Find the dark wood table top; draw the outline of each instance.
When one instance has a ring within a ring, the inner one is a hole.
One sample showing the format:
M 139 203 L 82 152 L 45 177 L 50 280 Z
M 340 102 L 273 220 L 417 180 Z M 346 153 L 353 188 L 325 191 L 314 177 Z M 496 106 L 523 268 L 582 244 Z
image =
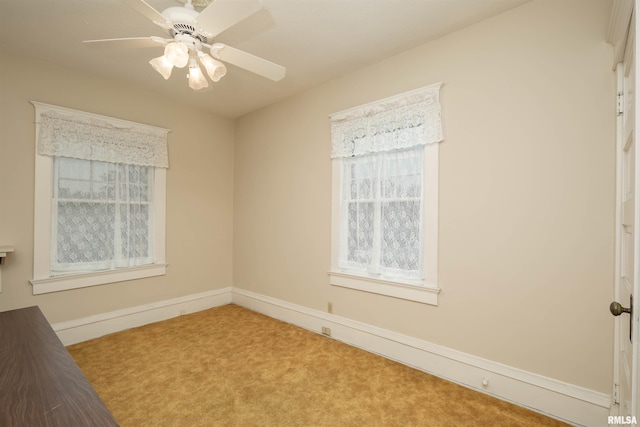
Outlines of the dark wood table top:
M 58 426 L 63 427 L 88 426 L 118 426 L 118 424 L 65 348 L 38 307 L 29 308 L 0 312 L 0 427 L 17 427 Z

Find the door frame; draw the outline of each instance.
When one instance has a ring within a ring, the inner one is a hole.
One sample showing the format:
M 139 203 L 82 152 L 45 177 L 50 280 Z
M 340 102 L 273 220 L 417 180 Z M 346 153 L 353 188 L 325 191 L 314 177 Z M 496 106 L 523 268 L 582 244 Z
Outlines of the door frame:
M 636 88 L 639 80 L 635 79 L 633 99 L 628 99 L 624 93 L 624 78 L 629 66 L 624 60 L 632 53 L 636 62 L 635 73 L 637 78 L 638 70 L 637 44 L 635 40 L 640 22 L 632 17 L 640 6 L 640 0 L 614 0 L 610 20 L 607 41 L 614 46 L 614 61 L 613 65 L 616 75 L 616 144 L 616 176 L 615 237 L 614 295 L 616 300 L 626 305 L 627 301 L 620 301 L 620 294 L 622 267 L 621 250 L 623 242 L 622 229 L 623 175 L 622 155 L 626 141 L 624 129 L 625 114 L 633 113 L 634 127 L 634 138 L 640 128 L 639 115 L 636 108 L 640 104 Z M 639 402 L 639 353 L 638 345 L 639 331 L 640 291 L 640 174 L 637 170 L 640 166 L 640 151 L 636 148 L 635 153 L 634 198 L 635 206 L 633 223 L 634 231 L 634 281 L 632 293 L 639 296 L 633 300 L 631 327 L 632 354 L 631 369 L 631 414 L 621 414 L 622 407 L 619 403 L 620 397 L 619 385 L 621 364 L 620 360 L 621 334 L 621 322 L 630 321 L 622 316 L 616 318 L 614 325 L 613 383 L 611 415 L 627 415 L 638 416 Z M 633 108 L 628 108 L 629 102 L 633 102 Z

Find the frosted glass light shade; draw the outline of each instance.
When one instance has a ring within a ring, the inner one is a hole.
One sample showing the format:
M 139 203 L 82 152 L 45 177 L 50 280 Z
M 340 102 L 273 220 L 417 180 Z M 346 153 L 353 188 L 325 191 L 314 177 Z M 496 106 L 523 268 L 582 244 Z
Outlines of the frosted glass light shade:
M 167 44 L 165 48 L 164 53 L 168 61 L 178 68 L 182 68 L 186 66 L 189 60 L 188 48 L 185 44 L 178 42 L 172 42 Z
M 154 69 L 164 77 L 164 79 L 169 79 L 174 65 L 170 62 L 165 55 L 158 57 L 151 60 L 149 62 Z
M 197 90 L 208 87 L 208 82 L 194 58 L 192 58 L 189 65 L 189 85 L 192 89 Z
M 208 75 L 213 82 L 218 82 L 222 77 L 226 75 L 227 71 L 226 66 L 221 62 L 216 60 L 209 55 L 202 52 L 198 52 L 199 57 L 201 62 L 204 66 L 206 70 Z

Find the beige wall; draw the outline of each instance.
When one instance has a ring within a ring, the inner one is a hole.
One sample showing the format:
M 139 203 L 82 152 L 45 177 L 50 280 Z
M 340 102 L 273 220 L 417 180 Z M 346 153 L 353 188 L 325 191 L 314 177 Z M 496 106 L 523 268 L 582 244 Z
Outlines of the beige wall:
M 12 245 L 16 248 L 2 268 L 3 290 L 0 294 L 0 311 L 38 304 L 50 322 L 58 322 L 225 287 L 232 285 L 233 161 L 234 123 L 195 109 L 179 105 L 153 93 L 140 91 L 135 87 L 126 87 L 64 69 L 15 57 L 2 56 L 0 63 L 0 245 Z M 165 276 L 35 296 L 28 281 L 32 276 L 33 243 L 34 151 L 34 109 L 29 100 L 37 101 L 172 129 L 168 137 L 170 164 L 167 174 L 167 211 L 166 258 L 169 265 Z
M 537 1 L 331 82 L 236 121 L 234 228 L 234 286 L 324 311 L 331 300 L 334 313 L 522 369 L 609 394 L 612 382 L 613 319 L 606 309 L 613 296 L 615 125 L 614 107 L 615 79 L 611 68 L 612 48 L 604 42 L 610 1 Z M 439 249 L 440 303 L 437 307 L 330 286 L 327 275 L 330 261 L 330 195 L 331 179 L 329 113 L 441 81 L 445 82 L 441 94 L 445 135 L 440 151 L 440 202 Z

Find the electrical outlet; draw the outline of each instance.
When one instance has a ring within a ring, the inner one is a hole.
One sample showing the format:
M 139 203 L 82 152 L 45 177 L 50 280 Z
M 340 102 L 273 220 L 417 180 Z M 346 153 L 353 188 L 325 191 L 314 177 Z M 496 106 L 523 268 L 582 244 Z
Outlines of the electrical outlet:
M 332 312 L 333 314 L 333 304 L 332 302 L 328 302 L 327 307 L 327 312 L 331 314 Z
M 331 337 L 331 329 L 327 327 L 322 327 L 321 330 L 323 335 Z

